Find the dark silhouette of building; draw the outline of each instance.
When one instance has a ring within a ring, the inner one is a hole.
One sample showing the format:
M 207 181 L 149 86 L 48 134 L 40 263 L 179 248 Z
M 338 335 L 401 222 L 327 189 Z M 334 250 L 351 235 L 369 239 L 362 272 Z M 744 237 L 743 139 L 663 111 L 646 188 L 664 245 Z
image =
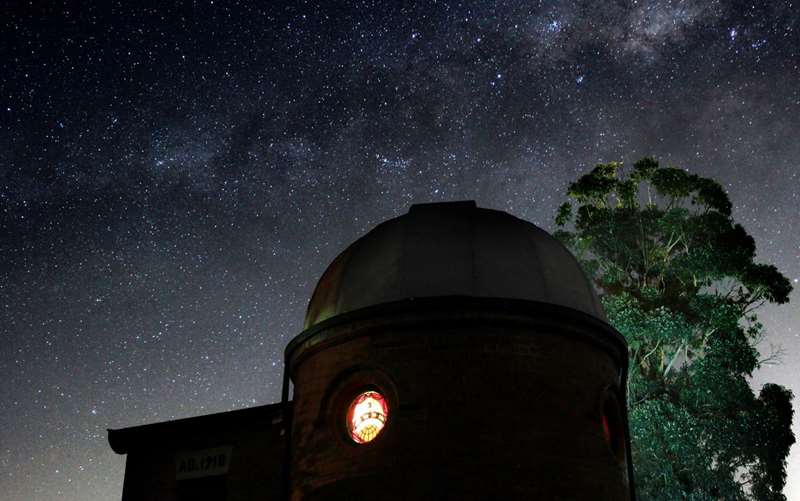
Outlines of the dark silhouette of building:
M 383 223 L 343 251 L 322 275 L 309 304 L 304 331 L 287 345 L 282 404 L 108 432 L 113 450 L 128 454 L 123 499 L 290 499 L 294 500 L 417 499 L 488 500 L 497 499 L 628 500 L 634 497 L 624 389 L 627 375 L 627 346 L 622 336 L 607 324 L 598 297 L 573 256 L 558 241 L 536 226 L 502 212 L 477 208 L 473 202 L 416 205 L 405 215 Z

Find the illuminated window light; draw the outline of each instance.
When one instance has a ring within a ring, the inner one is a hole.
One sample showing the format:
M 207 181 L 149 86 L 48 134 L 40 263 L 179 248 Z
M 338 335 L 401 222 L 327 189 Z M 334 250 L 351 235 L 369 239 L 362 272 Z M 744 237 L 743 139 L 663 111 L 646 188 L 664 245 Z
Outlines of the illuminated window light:
M 626 452 L 622 416 L 619 404 L 613 393 L 608 393 L 603 405 L 601 419 L 601 424 L 603 437 L 610 450 L 620 464 L 624 464 Z
M 603 435 L 606 443 L 611 447 L 612 441 L 611 432 L 609 427 L 608 420 L 604 413 L 601 417 L 602 428 L 603 430 Z
M 361 444 L 367 443 L 375 439 L 385 426 L 388 415 L 388 406 L 384 397 L 378 391 L 365 391 L 356 396 L 350 405 L 347 414 L 347 426 L 350 437 L 355 442 Z

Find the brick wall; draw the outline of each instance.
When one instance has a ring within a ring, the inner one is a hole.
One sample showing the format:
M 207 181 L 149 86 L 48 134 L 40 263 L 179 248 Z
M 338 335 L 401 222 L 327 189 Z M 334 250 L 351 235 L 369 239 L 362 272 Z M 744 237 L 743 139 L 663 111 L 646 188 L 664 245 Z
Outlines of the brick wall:
M 531 316 L 454 309 L 446 312 L 418 314 L 412 312 L 338 324 L 319 332 L 320 342 L 298 351 L 290 366 L 294 385 L 294 412 L 292 436 L 292 499 L 571 499 L 628 500 L 624 464 L 616 458 L 602 435 L 601 412 L 605 389 L 619 382 L 620 368 L 609 353 L 580 333 L 581 325 L 564 318 L 562 323 L 551 316 L 546 322 Z M 358 445 L 349 440 L 345 431 L 345 406 L 360 389 L 377 388 L 389 399 L 389 417 L 385 429 L 373 442 Z

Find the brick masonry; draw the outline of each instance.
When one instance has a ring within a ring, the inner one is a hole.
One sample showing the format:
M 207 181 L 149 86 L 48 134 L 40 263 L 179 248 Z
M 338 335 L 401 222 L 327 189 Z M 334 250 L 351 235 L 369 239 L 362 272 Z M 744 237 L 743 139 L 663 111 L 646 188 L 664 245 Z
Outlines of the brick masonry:
M 337 499 L 444 499 L 477 500 L 498 499 L 627 500 L 626 465 L 614 454 L 602 435 L 601 411 L 606 389 L 619 385 L 621 368 L 607 349 L 592 341 L 586 325 L 563 317 L 564 309 L 554 310 L 545 323 L 535 316 L 481 311 L 472 307 L 421 313 L 411 311 L 340 323 L 317 331 L 316 341 L 294 351 L 290 367 L 294 388 L 294 410 L 292 434 L 291 493 L 292 500 Z M 376 388 L 387 397 L 390 407 L 386 428 L 372 443 L 352 444 L 345 432 L 345 410 L 353 396 L 365 388 Z

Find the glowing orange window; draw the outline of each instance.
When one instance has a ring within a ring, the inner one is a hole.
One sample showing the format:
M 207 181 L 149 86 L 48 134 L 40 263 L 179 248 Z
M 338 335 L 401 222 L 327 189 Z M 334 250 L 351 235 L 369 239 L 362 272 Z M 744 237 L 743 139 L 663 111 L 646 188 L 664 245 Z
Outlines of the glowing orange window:
M 376 391 L 365 391 L 354 398 L 348 409 L 347 416 L 347 425 L 349 434 L 353 441 L 357 443 L 366 443 L 372 441 L 382 430 L 386 423 L 388 415 L 388 405 L 383 395 Z

